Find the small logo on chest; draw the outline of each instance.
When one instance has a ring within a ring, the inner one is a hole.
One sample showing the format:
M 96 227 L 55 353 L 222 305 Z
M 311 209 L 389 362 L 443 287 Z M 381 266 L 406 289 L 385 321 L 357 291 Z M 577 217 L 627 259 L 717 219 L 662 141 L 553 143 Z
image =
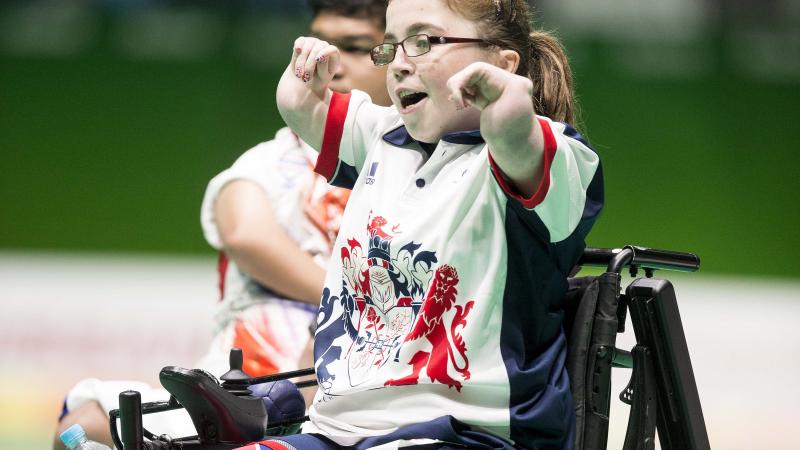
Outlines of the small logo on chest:
M 372 162 L 369 170 L 368 175 L 365 181 L 367 185 L 371 185 L 374 184 L 376 179 L 375 176 L 378 169 L 379 162 Z

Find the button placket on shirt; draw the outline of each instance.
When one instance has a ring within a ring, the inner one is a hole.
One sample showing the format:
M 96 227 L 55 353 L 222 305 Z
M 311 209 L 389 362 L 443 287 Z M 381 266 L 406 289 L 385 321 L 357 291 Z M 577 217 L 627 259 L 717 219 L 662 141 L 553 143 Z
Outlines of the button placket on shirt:
M 402 198 L 415 199 L 425 196 L 431 195 L 431 189 L 434 179 L 440 176 L 442 171 L 447 164 L 452 164 L 464 151 L 468 151 L 472 146 L 468 145 L 454 144 L 442 141 L 440 141 L 432 154 L 412 176 Z
M 414 173 L 404 195 L 413 198 L 417 198 L 423 193 L 427 194 L 426 187 L 430 187 L 432 180 L 445 163 L 442 159 L 442 142 L 439 142 L 431 155 L 423 163 L 419 169 Z

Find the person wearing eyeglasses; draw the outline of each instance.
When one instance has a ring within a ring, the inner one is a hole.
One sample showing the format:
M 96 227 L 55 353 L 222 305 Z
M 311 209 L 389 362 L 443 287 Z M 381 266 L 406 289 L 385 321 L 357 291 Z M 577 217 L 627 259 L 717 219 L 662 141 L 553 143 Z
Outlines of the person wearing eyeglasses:
M 219 252 L 220 300 L 215 310 L 216 328 L 210 350 L 196 366 L 219 376 L 227 372 L 230 347 L 243 348 L 245 371 L 252 377 L 312 366 L 310 325 L 315 322 L 324 275 L 324 271 L 349 193 L 347 189 L 328 186 L 324 179 L 312 171 L 318 154 L 286 127 L 271 140 L 260 144 L 242 154 L 233 165 L 213 178 L 207 187 L 201 209 L 201 221 L 206 241 Z M 370 51 L 383 40 L 386 4 L 385 0 L 308 0 L 312 13 L 311 34 L 319 39 L 334 43 L 340 51 L 340 63 L 330 79 L 330 88 L 345 93 L 355 88 L 368 93 L 377 104 L 390 105 L 384 67 L 375 67 L 370 58 Z M 113 447 L 108 422 L 108 411 L 117 408 L 119 392 L 129 389 L 139 390 L 144 401 L 166 401 L 170 393 L 136 381 L 105 381 L 92 378 L 80 381 L 67 395 L 52 448 L 64 449 L 57 435 L 73 424 L 80 423 L 90 438 Z M 198 434 L 184 411 L 144 415 L 144 426 L 176 438 Z
M 562 327 L 562 304 L 569 274 L 581 255 L 585 239 L 603 206 L 603 183 L 599 157 L 576 129 L 571 74 L 564 51 L 554 36 L 533 30 L 527 2 L 511 0 L 390 0 L 388 5 L 385 41 L 371 50 L 373 64 L 386 68 L 391 107 L 377 106 L 367 93 L 355 90 L 349 94 L 334 93 L 329 85 L 343 57 L 334 44 L 312 37 L 299 37 L 277 91 L 278 108 L 287 124 L 320 153 L 315 167 L 331 184 L 353 189 L 326 274 L 315 339 L 315 370 L 320 385 L 302 434 L 264 441 L 261 448 L 348 449 L 414 445 L 430 448 L 572 448 L 575 428 L 574 407 L 565 366 L 566 342 Z

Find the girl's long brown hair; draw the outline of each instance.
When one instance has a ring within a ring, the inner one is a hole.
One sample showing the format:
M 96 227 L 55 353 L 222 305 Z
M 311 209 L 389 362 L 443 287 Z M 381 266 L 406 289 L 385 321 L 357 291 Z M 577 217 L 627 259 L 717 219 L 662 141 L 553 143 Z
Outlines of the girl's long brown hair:
M 554 120 L 574 124 L 577 114 L 573 91 L 573 77 L 566 54 L 558 39 L 546 31 L 532 31 L 532 16 L 526 0 L 442 0 L 451 10 L 476 23 L 482 38 L 489 40 L 502 48 L 516 51 L 520 56 L 520 63 L 516 73 L 530 78 L 533 82 L 533 100 L 535 111 Z

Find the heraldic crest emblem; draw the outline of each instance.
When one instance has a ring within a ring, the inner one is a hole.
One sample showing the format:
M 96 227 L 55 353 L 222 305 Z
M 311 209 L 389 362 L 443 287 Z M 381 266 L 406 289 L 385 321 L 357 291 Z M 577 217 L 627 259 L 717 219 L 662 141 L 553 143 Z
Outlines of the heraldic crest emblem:
M 439 262 L 434 252 L 422 250 L 422 243 L 409 242 L 399 248 L 394 248 L 401 232 L 398 224 L 387 230 L 389 224 L 384 217 L 369 215 L 366 248 L 354 238 L 344 240 L 345 244 L 338 250 L 342 268 L 342 286 L 338 298 L 326 286 L 322 297 L 316 337 L 315 354 L 317 375 L 324 393 L 333 394 L 334 386 L 345 381 L 335 379 L 346 373 L 348 386 L 380 382 L 376 387 L 418 384 L 422 375 L 424 382 L 441 383 L 460 391 L 464 380 L 470 377 L 467 347 L 461 335 L 474 301 L 459 302 L 457 287 L 459 280 L 456 268 Z M 405 344 L 413 342 L 416 350 L 409 356 L 400 353 Z

